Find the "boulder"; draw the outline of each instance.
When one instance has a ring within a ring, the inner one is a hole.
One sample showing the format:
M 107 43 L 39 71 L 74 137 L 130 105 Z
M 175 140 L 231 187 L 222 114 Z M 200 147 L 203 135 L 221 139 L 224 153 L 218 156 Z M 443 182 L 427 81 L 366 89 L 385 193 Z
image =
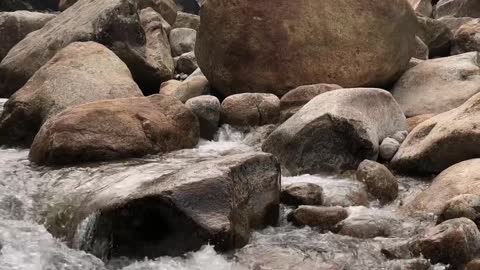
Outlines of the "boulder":
M 170 65 L 173 72 L 173 62 L 167 51 L 158 51 L 168 41 L 159 39 L 163 34 L 160 28 L 154 26 L 162 23 L 157 19 L 139 16 L 135 3 L 128 0 L 106 0 L 102 1 L 90 0 L 81 0 L 50 21 L 41 29 L 32 33 L 13 47 L 0 64 L 0 97 L 8 97 L 24 85 L 31 76 L 54 56 L 61 49 L 76 41 L 93 41 L 103 44 L 116 53 L 129 68 L 135 80 L 147 94 L 157 91 L 161 82 L 172 77 L 172 72 L 164 68 Z M 163 55 L 168 55 L 167 59 L 163 59 Z M 145 31 L 141 26 L 148 26 Z
M 360 164 L 357 170 L 356 175 L 356 179 L 366 184 L 367 190 L 368 192 L 377 198 L 383 203 L 387 203 L 392 201 L 396 199 L 398 195 L 398 189 L 399 189 L 397 181 L 394 175 L 383 165 L 379 163 L 373 161 L 367 160 L 363 160 Z
M 171 47 L 171 51 L 173 56 L 179 56 L 185 53 L 194 51 L 195 47 L 196 39 L 197 32 L 195 30 L 188 28 L 176 28 L 171 31 L 169 36 Z
M 46 211 L 46 226 L 53 235 L 65 239 L 66 243 L 73 244 L 75 230 L 82 220 L 88 216 L 95 214 L 96 218 L 87 231 L 89 237 L 83 240 L 81 248 L 102 258 L 126 256 L 141 259 L 165 255 L 180 256 L 189 251 L 197 251 L 201 246 L 210 244 L 220 251 L 239 248 L 248 243 L 250 231 L 268 226 L 276 225 L 279 216 L 280 170 L 278 163 L 272 155 L 258 152 L 229 155 L 199 162 L 178 165 L 179 152 L 167 156 L 165 162 L 141 165 L 136 164 L 138 170 L 131 174 L 124 171 L 89 179 L 59 177 L 53 188 L 49 190 L 50 206 Z M 191 151 L 185 154 L 191 157 L 195 152 Z M 140 173 L 148 167 L 148 173 Z
M 199 141 L 199 124 L 197 118 L 184 104 L 172 97 L 160 95 L 153 95 L 149 97 L 114 99 L 95 102 L 72 107 L 51 118 L 44 124 L 35 138 L 30 151 L 29 160 L 39 164 L 64 164 L 94 161 L 121 159 L 131 157 L 138 157 L 148 154 L 163 153 L 185 148 L 193 148 Z
M 185 104 L 197 117 L 199 121 L 200 127 L 200 137 L 210 140 L 213 138 L 218 129 L 220 117 L 220 113 L 221 107 L 220 101 L 216 97 L 208 95 L 203 95 L 205 96 L 200 96 L 189 99 Z
M 281 122 L 284 122 L 294 114 L 312 99 L 317 96 L 326 92 L 334 90 L 341 89 L 342 87 L 337 85 L 331 84 L 316 84 L 314 85 L 308 85 L 300 86 L 286 93 L 280 100 L 281 118 Z
M 425 16 L 429 17 L 432 15 L 433 11 L 432 0 L 408 0 L 408 1 L 416 13 Z
M 468 194 L 475 195 L 480 195 L 480 159 L 472 159 L 454 165 L 444 171 L 435 178 L 432 183 L 431 186 L 416 196 L 412 201 L 405 205 L 405 210 L 409 212 L 421 212 L 432 213 L 439 215 L 443 213 L 446 203 L 449 201 L 460 195 Z
M 192 51 L 193 52 L 188 52 L 181 55 L 178 58 L 175 66 L 178 73 L 182 73 L 189 74 L 193 73 L 198 67 L 198 66 L 194 52 Z
M 379 152 L 379 157 L 383 159 L 383 160 L 390 161 L 394 156 L 398 150 L 400 146 L 400 143 L 396 140 L 392 138 L 388 137 L 384 139 L 380 145 Z
M 446 221 L 432 228 L 428 228 L 422 237 L 421 236 L 417 243 L 418 247 L 422 255 L 433 263 L 440 263 L 450 264 L 454 266 L 458 266 L 466 264 L 476 256 L 480 250 L 480 233 L 474 222 L 465 218 L 459 218 Z
M 399 103 L 407 117 L 411 117 L 424 114 L 441 113 L 455 108 L 461 105 L 467 100 L 480 91 L 480 69 L 477 52 L 472 52 L 464 54 L 443 58 L 427 60 L 408 70 L 404 74 L 394 86 L 391 91 L 396 101 Z
M 162 83 L 159 94 L 161 94 L 175 97 L 184 103 L 188 100 L 192 98 L 200 96 L 209 94 L 210 86 L 208 80 L 203 76 L 195 76 L 182 82 L 176 80 L 172 80 Z
M 323 189 L 318 185 L 311 183 L 295 183 L 282 187 L 281 198 L 280 196 L 281 202 L 287 205 L 297 206 L 302 205 L 323 205 Z
M 419 29 L 417 33 L 418 37 L 420 37 L 427 46 L 429 51 L 429 57 L 431 58 L 441 56 L 450 56 L 450 50 L 453 37 L 453 34 L 447 26 L 441 21 L 422 16 L 418 16 L 418 21 Z
M 436 18 L 448 16 L 457 17 L 471 17 L 476 18 L 480 17 L 480 3 L 476 0 L 440 0 L 436 5 L 435 11 L 434 13 Z
M 480 223 L 480 194 L 464 194 L 455 197 L 447 201 L 438 218 L 436 223 L 441 223 L 447 220 L 464 217 L 469 219 L 475 222 L 479 227 Z
M 99 100 L 142 96 L 142 92 L 135 83 L 128 68 L 116 55 L 103 45 L 92 42 L 74 42 L 58 52 L 53 58 L 37 71 L 27 84 L 14 94 L 6 103 L 0 119 L 0 143 L 5 144 L 19 144 L 29 146 L 43 123 L 50 118 L 69 107 Z
M 475 19 L 465 24 L 458 29 L 455 33 L 453 43 L 452 54 L 460 54 L 468 52 L 476 52 L 480 51 L 480 19 Z
M 272 94 L 256 93 L 245 93 L 241 94 L 238 94 L 227 97 L 221 104 L 221 122 L 227 124 L 235 126 L 259 126 L 277 123 L 280 115 L 280 101 L 278 97 Z
M 49 11 L 53 11 L 57 10 L 58 2 L 58 0 L 3 0 L 1 1 L 0 2 L 0 11 L 5 11 L 28 10 L 34 10 Z
M 249 92 L 267 92 L 281 96 L 297 86 L 320 83 L 336 84 L 346 87 L 374 86 L 381 87 L 392 84 L 407 67 L 415 46 L 415 37 L 417 25 L 414 11 L 406 1 L 336 0 L 307 0 L 300 3 L 289 0 L 279 0 L 272 6 L 270 2 L 258 1 L 242 1 L 238 3 L 227 0 L 208 0 L 202 7 L 200 27 L 196 49 L 196 55 L 200 67 L 210 82 L 225 97 L 233 94 Z
M 281 162 L 284 167 L 293 175 L 307 173 L 313 174 L 324 171 L 356 169 L 362 160 L 369 159 L 376 160 L 379 150 L 379 143 L 385 138 L 395 133 L 406 129 L 405 116 L 398 105 L 389 92 L 380 89 L 368 88 L 356 88 L 354 89 L 340 89 L 322 94 L 314 98 L 294 115 L 276 129 L 267 139 L 263 145 L 262 149 L 267 152 L 273 153 Z
M 439 173 L 450 166 L 465 160 L 480 157 L 480 150 L 477 146 L 480 141 L 480 131 L 478 128 L 478 123 L 480 116 L 480 94 L 477 94 L 460 107 L 433 117 L 421 123 L 409 134 L 392 160 L 391 165 L 395 170 L 406 173 Z
M 402 143 L 404 142 L 409 133 L 409 132 L 405 130 L 406 131 L 401 131 L 397 132 L 393 135 L 390 137 L 392 138 L 397 141 L 397 142 Z M 408 122 L 408 119 L 407 120 Z
M 295 225 L 300 226 L 305 226 L 318 227 L 324 230 L 333 230 L 337 224 L 348 217 L 348 212 L 345 208 L 341 207 L 332 207 L 310 206 L 301 206 L 295 209 L 289 218 Z
M 172 26 L 172 28 L 188 28 L 193 29 L 197 31 L 199 30 L 200 21 L 200 17 L 197 15 L 183 12 L 179 11 L 178 13 L 177 11 L 177 17 L 175 22 Z
M 409 132 L 410 132 L 416 127 L 423 122 L 435 116 L 435 114 L 424 114 L 422 115 L 418 115 L 413 117 L 407 118 L 408 133 Z
M 45 24 L 56 16 L 55 14 L 51 14 L 35 12 L 23 11 L 17 11 L 15 12 L 4 12 L 0 13 L 0 36 L 2 37 L 2 41 L 0 44 L 0 61 L 5 57 L 10 50 L 14 46 L 23 39 L 24 39 L 26 35 L 43 27 Z

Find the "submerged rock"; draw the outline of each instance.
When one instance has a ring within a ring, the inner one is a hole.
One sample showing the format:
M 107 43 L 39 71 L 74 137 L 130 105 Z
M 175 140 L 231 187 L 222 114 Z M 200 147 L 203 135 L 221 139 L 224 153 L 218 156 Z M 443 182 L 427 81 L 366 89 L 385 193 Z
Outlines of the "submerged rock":
M 201 20 L 196 49 L 196 54 L 199 65 L 210 82 L 225 97 L 233 94 L 249 92 L 267 92 L 282 96 L 288 91 L 301 85 L 321 83 L 332 83 L 347 87 L 383 87 L 393 82 L 407 67 L 414 48 L 417 24 L 414 12 L 406 1 L 383 1 L 359 0 L 355 1 L 339 0 L 310 0 L 299 3 L 291 0 L 277 1 L 274 6 L 270 2 L 258 1 L 249 1 L 233 2 L 229 0 L 208 0 L 202 7 Z
M 379 143 L 385 138 L 395 133 L 406 129 L 405 116 L 391 94 L 381 89 L 361 88 L 341 89 L 328 92 L 314 98 L 294 115 L 275 130 L 267 139 L 263 145 L 262 149 L 275 155 L 292 175 L 306 173 L 316 173 L 324 171 L 356 169 L 362 160 L 369 159 L 376 159 L 379 151 Z
M 158 163 L 148 175 L 123 176 L 118 179 L 110 177 L 86 179 L 59 179 L 50 193 L 52 199 L 51 206 L 47 211 L 47 227 L 54 236 L 62 237 L 71 243 L 75 229 L 84 218 L 92 214 L 98 213 L 88 233 L 90 237 L 83 242 L 82 248 L 100 257 L 113 257 L 124 256 L 138 258 L 155 257 L 163 255 L 178 256 L 188 251 L 196 250 L 208 243 L 213 244 L 219 251 L 242 247 L 247 244 L 252 230 L 276 224 L 279 216 L 280 168 L 274 157 L 267 153 L 251 153 L 231 155 L 175 168 L 176 164 Z
M 301 206 L 294 210 L 290 217 L 291 221 L 298 226 L 305 226 L 318 227 L 323 230 L 333 230 L 337 224 L 348 217 L 348 212 L 345 208 L 339 207 L 332 207 L 310 206 Z
M 142 93 L 134 81 L 128 68 L 116 55 L 103 45 L 92 42 L 75 42 L 60 51 L 48 62 L 34 74 L 27 84 L 14 94 L 7 102 L 0 118 L 0 143 L 5 144 L 20 144 L 29 146 L 43 123 L 63 110 L 73 106 L 101 100 L 131 97 L 141 97 Z
M 119 159 L 131 157 L 138 157 L 148 154 L 164 153 L 180 149 L 194 147 L 199 141 L 199 124 L 195 115 L 183 104 L 175 98 L 161 95 L 153 95 L 148 97 L 105 100 L 72 107 L 51 118 L 44 124 L 35 138 L 30 151 L 29 158 L 33 162 L 41 164 L 69 164 L 90 161 L 97 161 Z
M 323 205 L 323 189 L 319 186 L 315 184 L 309 183 L 296 183 L 292 184 L 286 186 L 282 188 L 281 197 L 281 202 L 288 205 L 298 206 L 301 205 Z
M 280 101 L 278 97 L 272 94 L 254 93 L 244 93 L 230 96 L 223 100 L 221 107 L 221 121 L 226 124 L 243 127 L 246 126 L 259 126 L 277 123 L 280 115 Z

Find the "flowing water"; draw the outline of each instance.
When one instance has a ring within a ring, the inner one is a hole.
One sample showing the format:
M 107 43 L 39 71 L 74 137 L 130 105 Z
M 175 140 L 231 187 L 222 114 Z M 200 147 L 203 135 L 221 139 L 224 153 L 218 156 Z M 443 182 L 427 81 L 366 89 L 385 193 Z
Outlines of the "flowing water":
M 101 178 L 107 182 L 119 179 L 142 177 L 159 171 L 165 168 L 174 169 L 203 160 L 235 153 L 253 151 L 258 149 L 259 138 L 264 130 L 247 134 L 224 126 L 219 133 L 216 140 L 211 142 L 203 141 L 194 149 L 180 151 L 162 156 L 152 156 L 140 159 L 64 168 L 38 167 L 28 161 L 28 150 L 4 148 L 0 150 L 0 270 L 53 270 L 57 269 L 80 270 L 114 269 L 133 270 L 187 270 L 306 269 L 392 269 L 392 262 L 388 260 L 382 250 L 385 245 L 394 242 L 402 242 L 420 231 L 433 221 L 428 218 L 414 219 L 405 217 L 397 210 L 400 204 L 425 187 L 422 182 L 411 179 L 401 179 L 401 194 L 397 200 L 387 207 L 379 208 L 375 201 L 363 206 L 355 206 L 349 207 L 351 223 L 370 219 L 390 228 L 388 238 L 378 238 L 366 240 L 329 233 L 322 233 L 309 227 L 297 228 L 286 221 L 286 215 L 292 209 L 282 208 L 282 218 L 278 227 L 265 229 L 253 233 L 250 243 L 243 248 L 227 254 L 218 254 L 212 246 L 206 245 L 199 250 L 180 257 L 163 257 L 151 260 L 134 261 L 124 258 L 115 258 L 106 262 L 75 248 L 71 248 L 51 235 L 43 225 L 42 212 L 55 200 L 47 195 L 58 181 L 83 183 L 76 188 L 82 188 L 95 178 Z M 297 182 L 311 182 L 321 184 L 333 204 L 352 193 L 351 188 L 359 184 L 347 176 L 319 176 L 305 175 L 281 179 L 285 184 Z M 80 241 L 85 235 L 85 227 L 80 225 L 74 236 Z M 434 269 L 444 269 L 442 265 Z

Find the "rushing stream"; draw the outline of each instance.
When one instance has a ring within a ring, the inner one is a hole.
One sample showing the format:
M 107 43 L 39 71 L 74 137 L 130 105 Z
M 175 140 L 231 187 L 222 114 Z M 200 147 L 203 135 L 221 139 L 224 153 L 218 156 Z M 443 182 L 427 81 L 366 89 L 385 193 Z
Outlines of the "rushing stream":
M 367 205 L 349 207 L 351 223 L 368 220 L 374 223 L 381 230 L 386 230 L 389 237 L 366 240 L 330 233 L 322 233 L 309 227 L 297 228 L 287 222 L 286 216 L 290 209 L 282 208 L 282 217 L 278 227 L 265 229 L 253 233 L 250 243 L 242 249 L 226 254 L 218 254 L 211 245 L 204 246 L 198 251 L 186 254 L 181 257 L 163 257 L 151 260 L 134 261 L 124 258 L 114 258 L 107 262 L 74 248 L 69 248 L 66 244 L 52 236 L 43 225 L 43 212 L 55 198 L 47 198 L 48 191 L 54 188 L 59 179 L 68 183 L 68 179 L 81 179 L 80 183 L 88 185 L 89 179 L 100 178 L 106 182 L 118 179 L 133 178 L 152 174 L 163 168 L 173 170 L 202 160 L 234 153 L 253 151 L 258 150 L 259 132 L 246 134 L 224 126 L 219 132 L 216 140 L 211 142 L 203 141 L 194 149 L 180 151 L 162 156 L 154 156 L 126 161 L 105 163 L 66 168 L 49 168 L 35 166 L 28 161 L 28 149 L 0 149 L 0 269 L 30 270 L 71 269 L 86 270 L 103 269 L 145 270 L 154 269 L 171 270 L 187 269 L 191 270 L 286 269 L 394 269 L 394 261 L 389 261 L 382 250 L 385 245 L 399 243 L 419 232 L 426 226 L 432 223 L 433 219 L 426 217 L 416 219 L 404 217 L 397 209 L 400 204 L 425 187 L 424 183 L 411 179 L 400 179 L 401 193 L 398 199 L 389 206 L 379 208 L 376 202 L 372 202 Z M 346 176 L 305 176 L 283 177 L 283 184 L 299 182 L 311 182 L 320 184 L 324 188 L 326 199 L 332 204 L 344 203 L 344 197 L 354 193 L 358 183 Z M 84 226 L 80 226 L 74 236 L 81 242 L 85 235 Z M 445 269 L 441 265 L 434 269 Z

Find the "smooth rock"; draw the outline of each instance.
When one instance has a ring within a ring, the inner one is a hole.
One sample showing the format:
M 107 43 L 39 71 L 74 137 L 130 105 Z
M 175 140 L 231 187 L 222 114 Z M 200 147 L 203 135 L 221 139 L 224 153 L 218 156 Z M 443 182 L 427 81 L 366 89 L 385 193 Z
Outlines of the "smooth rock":
M 188 28 L 193 29 L 197 31 L 199 30 L 200 21 L 200 17 L 197 15 L 183 12 L 179 11 L 177 14 L 177 17 L 175 22 L 172 26 L 172 28 Z
M 469 219 L 473 221 L 478 225 L 480 225 L 480 194 L 464 194 L 455 197 L 447 201 L 439 216 L 437 220 L 438 223 L 441 223 L 447 220 L 464 217 Z
M 419 249 L 425 258 L 430 259 L 432 263 L 438 263 L 440 262 L 457 266 L 467 263 L 477 255 L 480 250 L 480 233 L 474 222 L 465 218 L 459 218 L 446 221 L 432 228 L 428 228 L 423 236 L 418 240 L 417 244 Z
M 297 206 L 302 205 L 323 205 L 323 190 L 321 186 L 315 184 L 309 183 L 296 183 L 292 184 L 286 186 L 282 188 L 281 197 L 281 202 L 287 205 Z
M 421 123 L 409 134 L 392 160 L 391 165 L 395 170 L 406 173 L 439 173 L 450 166 L 465 160 L 480 157 L 480 150 L 477 146 L 480 142 L 480 131 L 478 123 L 480 116 L 480 94 L 477 94 L 461 106 L 450 111 L 435 116 Z
M 300 86 L 290 91 L 283 96 L 280 100 L 281 118 L 281 122 L 284 122 L 299 110 L 307 103 L 315 97 L 319 95 L 324 93 L 343 88 L 337 85 L 331 84 L 316 84 L 314 85 L 308 85 Z
M 116 55 L 103 45 L 92 42 L 75 42 L 58 52 L 54 57 L 35 73 L 25 86 L 15 93 L 6 103 L 0 119 L 0 143 L 5 144 L 17 144 L 29 146 L 43 123 L 48 119 L 68 108 L 73 106 L 101 100 L 109 99 L 144 96 L 133 80 L 129 69 Z
M 175 97 L 184 103 L 188 100 L 192 98 L 200 96 L 209 94 L 210 86 L 208 80 L 203 76 L 196 76 L 189 79 L 187 79 L 182 82 L 176 80 L 172 80 L 162 83 L 159 94 L 161 94 Z
M 367 190 L 368 192 L 377 198 L 383 203 L 387 203 L 396 199 L 398 195 L 398 185 L 397 180 L 393 174 L 383 165 L 379 163 L 373 161 L 367 160 L 363 160 L 360 164 L 357 170 L 356 175 L 356 179 L 366 184 Z
M 175 66 L 176 66 L 176 68 L 177 72 L 181 73 L 190 74 L 194 72 L 198 67 L 198 66 L 194 52 L 193 51 L 191 52 L 185 53 L 179 56 Z
M 218 129 L 220 117 L 220 113 L 221 107 L 220 101 L 216 97 L 208 95 L 204 95 L 189 99 L 185 104 L 197 117 L 199 121 L 200 127 L 200 137 L 211 140 L 214 136 Z
M 391 91 L 396 101 L 399 103 L 407 117 L 411 117 L 424 114 L 441 113 L 456 108 L 480 91 L 480 70 L 477 51 L 464 54 L 443 58 L 427 60 L 408 70 L 404 74 L 394 86 Z
M 419 115 L 412 117 L 407 118 L 407 122 L 408 130 L 409 133 L 416 127 L 423 122 L 435 116 L 435 114 L 422 114 L 424 115 Z
M 139 157 L 149 154 L 163 153 L 186 148 L 193 148 L 199 141 L 199 123 L 196 117 L 184 104 L 172 97 L 160 95 L 153 95 L 148 97 L 116 99 L 93 102 L 70 108 L 51 118 L 44 124 L 35 138 L 29 154 L 29 160 L 39 164 L 69 164 L 90 161 L 98 161 L 120 159 L 132 157 Z
M 314 174 L 319 172 L 341 170 L 356 169 L 362 160 L 369 159 L 376 159 L 379 151 L 379 142 L 398 131 L 405 130 L 406 126 L 405 116 L 398 105 L 389 92 L 380 89 L 364 88 L 357 88 L 353 89 L 340 89 L 322 94 L 314 98 L 294 115 L 276 129 L 267 139 L 263 145 L 263 150 L 274 154 L 291 175 L 307 173 Z
M 242 94 L 238 94 L 227 97 L 222 103 L 221 116 L 221 122 L 227 124 L 235 126 L 260 126 L 268 124 L 273 124 L 278 122 L 280 115 L 280 101 L 278 97 L 272 94 L 256 93 L 244 93 Z
M 409 133 L 409 132 L 405 130 L 406 131 L 401 131 L 397 132 L 390 137 L 392 138 L 397 141 L 397 142 L 402 143 L 404 142 Z M 408 119 L 407 120 L 408 122 Z
M 398 150 L 400 146 L 400 143 L 396 140 L 392 138 L 389 137 L 384 139 L 380 145 L 379 151 L 379 155 L 383 160 L 390 161 Z
M 298 226 L 304 226 L 319 227 L 323 230 L 333 230 L 337 224 L 348 217 L 348 212 L 345 208 L 341 207 L 333 207 L 311 206 L 301 206 L 296 209 L 292 213 L 290 218 L 293 223 Z
M 461 26 L 455 33 L 454 37 L 452 50 L 452 54 L 460 54 L 468 52 L 476 52 L 480 51 L 480 19 L 475 19 Z
M 55 18 L 56 14 L 51 14 L 35 12 L 21 11 L 14 12 L 4 12 L 0 13 L 0 35 L 2 38 L 0 45 L 0 61 L 5 57 L 10 50 L 28 34 L 41 28 L 49 21 L 54 18 Z
M 169 36 L 171 47 L 173 57 L 174 56 L 179 56 L 185 53 L 189 52 L 193 52 L 195 48 L 196 38 L 197 33 L 195 30 L 188 28 L 174 28 L 170 33 L 170 38 Z
M 282 96 L 290 90 L 301 85 L 324 83 L 336 84 L 346 87 L 384 87 L 394 82 L 407 67 L 414 48 L 417 24 L 414 12 L 407 1 L 335 0 L 307 0 L 300 3 L 289 0 L 279 0 L 272 6 L 270 2 L 258 1 L 233 2 L 229 0 L 208 0 L 202 7 L 200 27 L 196 49 L 196 55 L 200 67 L 213 86 L 225 97 L 233 94 L 249 92 L 267 92 Z
M 480 17 L 480 3 L 476 0 L 440 0 L 436 5 L 435 11 L 434 13 L 436 18 L 448 16 L 457 17 L 472 17 L 476 18 Z

